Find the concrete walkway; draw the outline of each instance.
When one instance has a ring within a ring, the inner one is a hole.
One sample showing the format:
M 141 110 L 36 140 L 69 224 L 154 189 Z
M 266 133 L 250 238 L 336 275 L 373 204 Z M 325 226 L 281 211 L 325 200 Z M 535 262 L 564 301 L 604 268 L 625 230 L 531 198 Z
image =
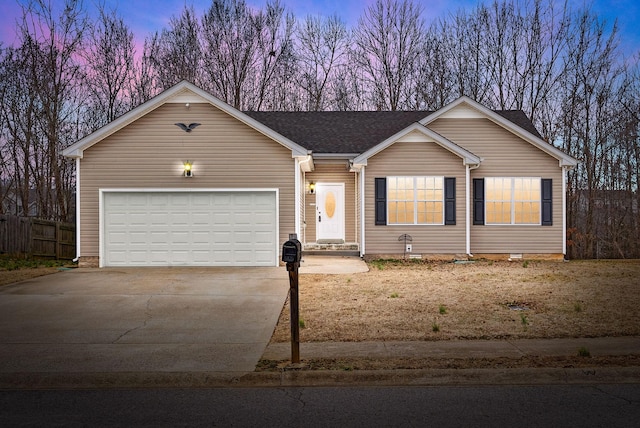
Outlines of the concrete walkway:
M 299 274 L 350 274 L 368 272 L 369 270 L 368 266 L 360 257 L 350 256 L 344 256 L 304 255 L 299 270 Z

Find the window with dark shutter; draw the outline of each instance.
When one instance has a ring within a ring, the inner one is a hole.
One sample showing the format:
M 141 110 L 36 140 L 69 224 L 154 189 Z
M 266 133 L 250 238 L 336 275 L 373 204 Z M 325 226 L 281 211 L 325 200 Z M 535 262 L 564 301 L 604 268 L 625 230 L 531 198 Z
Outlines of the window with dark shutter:
M 542 226 L 553 226 L 552 215 L 552 179 L 541 179 L 541 185 L 542 215 Z
M 445 191 L 445 225 L 456 225 L 456 194 L 455 189 L 456 185 L 456 181 L 455 177 L 444 177 Z
M 386 210 L 386 178 L 375 178 L 375 225 L 386 225 L 386 217 L 387 219 Z
M 484 212 L 484 179 L 473 179 L 473 225 L 485 225 Z

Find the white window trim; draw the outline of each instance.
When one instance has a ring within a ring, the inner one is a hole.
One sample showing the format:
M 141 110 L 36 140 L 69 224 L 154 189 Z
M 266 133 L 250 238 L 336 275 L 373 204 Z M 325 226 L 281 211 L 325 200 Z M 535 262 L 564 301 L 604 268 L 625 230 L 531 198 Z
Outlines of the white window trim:
M 386 197 L 387 211 L 387 218 L 390 218 L 390 211 L 389 206 L 390 202 L 394 202 L 407 201 L 398 199 L 392 200 L 389 196 L 390 189 L 389 182 L 389 178 L 408 178 L 413 179 L 413 200 L 414 206 L 413 223 L 394 223 L 387 221 L 387 226 L 441 226 L 445 224 L 445 201 L 444 176 L 433 176 L 418 175 L 414 176 L 386 176 L 387 184 L 387 193 Z M 434 200 L 421 200 L 421 202 L 441 202 L 442 206 L 442 210 L 441 214 L 442 222 L 438 223 L 417 223 L 418 213 L 417 215 L 418 204 L 416 182 L 416 178 L 439 178 L 442 182 L 442 198 L 440 201 Z
M 492 226 L 542 226 L 542 202 L 541 198 L 542 192 L 542 177 L 525 177 L 513 176 L 511 177 L 485 177 L 485 193 L 484 197 L 485 221 L 485 225 Z M 538 180 L 540 187 L 540 198 L 537 202 L 539 203 L 539 211 L 538 215 L 539 221 L 536 223 L 515 223 L 515 198 L 514 200 L 515 192 L 515 179 L 525 179 Z M 511 197 L 510 202 L 511 206 L 510 219 L 510 223 L 492 223 L 488 221 L 487 206 L 489 202 L 499 202 L 497 201 L 491 201 L 486 197 L 487 193 L 487 184 L 486 186 L 487 179 L 507 179 L 511 180 Z

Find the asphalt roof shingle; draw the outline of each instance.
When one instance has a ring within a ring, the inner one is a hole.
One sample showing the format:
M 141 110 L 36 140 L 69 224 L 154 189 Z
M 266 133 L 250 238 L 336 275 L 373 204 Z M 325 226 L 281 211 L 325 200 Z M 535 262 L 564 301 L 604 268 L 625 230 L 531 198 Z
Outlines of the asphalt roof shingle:
M 316 153 L 327 153 L 358 154 L 362 153 L 412 124 L 419 121 L 433 112 L 427 111 L 339 111 L 293 112 L 248 111 L 244 113 L 262 123 L 287 138 Z M 509 110 L 495 112 L 501 116 L 539 137 L 537 130 L 522 111 Z

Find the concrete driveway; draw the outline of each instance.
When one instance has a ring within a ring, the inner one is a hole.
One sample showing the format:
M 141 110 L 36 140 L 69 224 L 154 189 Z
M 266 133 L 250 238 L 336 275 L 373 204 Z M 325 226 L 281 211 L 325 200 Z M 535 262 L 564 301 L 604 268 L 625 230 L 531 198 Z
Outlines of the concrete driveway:
M 215 372 L 231 378 L 240 373 L 252 371 L 264 351 L 276 324 L 288 292 L 288 276 L 285 267 L 275 268 L 133 268 L 77 269 L 37 278 L 13 285 L 0 287 L 0 374 L 6 378 L 12 374 L 59 374 L 164 372 Z

